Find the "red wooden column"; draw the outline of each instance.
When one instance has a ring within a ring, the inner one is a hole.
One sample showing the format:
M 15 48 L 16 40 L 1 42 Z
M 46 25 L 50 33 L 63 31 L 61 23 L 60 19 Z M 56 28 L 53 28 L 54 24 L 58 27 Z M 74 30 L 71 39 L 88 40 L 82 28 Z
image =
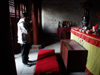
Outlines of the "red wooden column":
M 38 11 L 37 6 L 37 5 L 36 1 L 33 1 L 32 6 L 32 19 L 33 31 L 33 44 L 36 45 L 38 44 L 38 19 L 37 14 L 38 16 L 37 9 Z
M 36 45 L 38 44 L 38 29 L 36 21 L 36 17 L 33 13 L 32 15 L 32 20 L 33 24 L 32 22 L 33 28 L 33 44 Z
M 9 10 L 9 5 L 8 1 L 10 0 L 2 0 L 4 1 L 0 2 L 0 11 L 1 9 L 0 15 L 1 13 L 0 18 L 1 18 L 0 21 L 0 44 L 1 42 L 0 50 L 0 54 L 1 52 L 0 57 L 0 66 L 1 64 L 0 69 L 1 67 L 0 71 L 1 69 L 0 73 L 4 75 L 17 75 L 16 70 L 15 64 L 13 51 L 12 48 L 12 39 L 10 29 L 10 25 Z

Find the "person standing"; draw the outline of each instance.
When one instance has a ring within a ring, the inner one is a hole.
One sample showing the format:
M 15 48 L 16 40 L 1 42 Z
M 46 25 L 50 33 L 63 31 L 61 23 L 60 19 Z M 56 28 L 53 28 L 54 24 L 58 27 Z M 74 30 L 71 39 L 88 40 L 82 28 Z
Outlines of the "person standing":
M 32 40 L 31 42 L 30 32 L 33 30 L 29 28 L 29 24 L 30 26 L 28 19 L 28 14 L 26 13 L 22 13 L 21 18 L 18 22 L 17 24 L 18 30 L 17 32 L 18 40 L 17 42 L 19 43 L 21 47 L 22 59 L 23 64 L 27 66 L 31 66 L 31 64 L 28 64 L 29 60 L 27 59 L 29 59 L 28 54 L 29 56 L 29 49 L 30 51 Z

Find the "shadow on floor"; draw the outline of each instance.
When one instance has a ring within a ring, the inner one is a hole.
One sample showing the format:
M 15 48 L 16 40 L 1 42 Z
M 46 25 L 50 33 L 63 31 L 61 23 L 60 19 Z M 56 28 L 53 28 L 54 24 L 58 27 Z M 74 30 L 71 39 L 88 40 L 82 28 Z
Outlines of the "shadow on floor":
M 64 65 L 63 59 L 62 58 L 60 54 L 61 53 L 56 53 L 57 60 L 59 65 L 60 71 L 60 75 L 88 75 L 83 71 L 79 72 L 74 71 L 76 72 L 71 72 L 67 70 L 66 69 Z M 77 74 L 77 73 L 78 73 L 79 74 Z
M 42 49 L 43 48 L 46 46 L 50 45 L 59 41 L 61 40 L 55 35 L 57 34 L 44 34 L 42 35 L 41 35 L 39 40 L 41 45 L 42 45 Z
M 63 60 L 60 54 L 61 53 L 56 53 L 57 60 L 59 65 L 60 71 L 60 75 L 69 75 L 68 72 L 67 72 L 65 67 L 64 64 Z

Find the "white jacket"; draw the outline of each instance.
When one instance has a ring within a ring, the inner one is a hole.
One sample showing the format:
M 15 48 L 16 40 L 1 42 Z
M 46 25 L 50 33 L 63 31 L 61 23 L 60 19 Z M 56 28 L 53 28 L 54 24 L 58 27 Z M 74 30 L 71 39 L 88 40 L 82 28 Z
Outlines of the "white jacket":
M 22 40 L 22 33 L 27 34 L 28 34 L 28 31 L 24 28 L 24 24 L 25 22 L 23 18 L 21 18 L 17 24 L 18 29 L 17 36 L 18 38 L 17 42 L 21 44 L 25 44 L 25 41 Z

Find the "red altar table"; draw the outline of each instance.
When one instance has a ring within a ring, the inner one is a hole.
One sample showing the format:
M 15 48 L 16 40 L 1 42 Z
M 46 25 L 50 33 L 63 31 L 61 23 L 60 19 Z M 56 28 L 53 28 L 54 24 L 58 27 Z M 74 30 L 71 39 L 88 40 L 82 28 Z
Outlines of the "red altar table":
M 57 34 L 58 38 L 62 38 L 62 32 L 66 31 L 69 32 L 70 32 L 71 28 L 72 27 L 57 27 Z
M 74 28 L 82 28 L 80 27 L 71 27 L 71 39 L 75 40 L 77 42 L 81 45 L 86 49 L 88 50 L 88 55 L 87 59 L 86 68 L 85 72 L 89 75 L 100 75 L 100 35 L 93 35 L 92 33 L 86 34 L 85 32 L 81 32 L 78 30 Z

